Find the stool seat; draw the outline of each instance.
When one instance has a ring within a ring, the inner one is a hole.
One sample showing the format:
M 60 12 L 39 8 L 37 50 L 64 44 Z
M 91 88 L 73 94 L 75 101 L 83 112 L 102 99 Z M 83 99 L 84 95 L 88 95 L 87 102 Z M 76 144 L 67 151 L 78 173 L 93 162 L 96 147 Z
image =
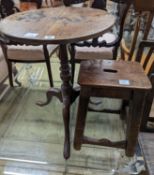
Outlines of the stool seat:
M 82 86 L 101 87 L 113 88 L 136 89 L 149 89 L 151 88 L 151 84 L 149 80 L 145 74 L 143 69 L 140 64 L 141 63 L 136 62 L 132 62 L 120 60 L 119 61 L 111 60 L 97 60 L 93 61 L 91 60 L 89 61 L 85 61 L 81 63 L 81 67 L 80 69 L 78 83 Z

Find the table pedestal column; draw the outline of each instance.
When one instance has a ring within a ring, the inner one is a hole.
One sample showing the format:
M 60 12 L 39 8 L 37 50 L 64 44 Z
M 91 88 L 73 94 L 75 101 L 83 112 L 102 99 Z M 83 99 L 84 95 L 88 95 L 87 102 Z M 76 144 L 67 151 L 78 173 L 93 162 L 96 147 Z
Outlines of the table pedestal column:
M 63 105 L 63 111 L 64 129 L 65 133 L 64 150 L 64 155 L 65 159 L 69 158 L 70 154 L 70 135 L 69 130 L 70 112 L 71 99 L 72 91 L 72 87 L 70 83 L 71 78 L 70 69 L 68 61 L 68 57 L 67 52 L 66 45 L 60 45 L 59 57 L 61 66 L 60 69 L 60 76 L 62 81 L 61 90 Z
M 63 107 L 62 111 L 64 123 L 64 132 L 65 136 L 64 143 L 64 158 L 67 159 L 70 157 L 70 135 L 69 131 L 70 115 L 70 107 L 71 105 L 75 100 L 79 94 L 80 90 L 79 88 L 74 88 L 73 90 L 73 87 L 70 80 L 71 80 L 71 76 L 69 64 L 67 50 L 66 45 L 62 45 L 64 44 L 60 45 L 59 53 L 60 65 L 60 75 L 62 82 L 61 89 L 55 88 L 50 88 L 47 92 L 46 94 L 47 100 L 46 102 L 37 102 L 37 105 L 42 106 L 49 104 L 52 99 L 53 96 L 55 96 L 63 103 Z

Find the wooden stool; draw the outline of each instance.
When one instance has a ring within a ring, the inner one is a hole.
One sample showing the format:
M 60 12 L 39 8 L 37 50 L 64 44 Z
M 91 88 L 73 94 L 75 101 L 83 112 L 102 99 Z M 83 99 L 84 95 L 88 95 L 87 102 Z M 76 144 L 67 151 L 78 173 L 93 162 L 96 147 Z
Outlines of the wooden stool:
M 118 148 L 125 148 L 127 156 L 133 156 L 135 151 L 135 147 L 137 142 L 138 133 L 140 128 L 140 124 L 142 116 L 144 104 L 147 92 L 151 89 L 151 84 L 148 78 L 144 73 L 142 66 L 137 62 L 129 62 L 121 60 L 120 61 L 108 60 L 96 60 L 94 61 L 85 61 L 81 63 L 78 82 L 81 87 L 77 118 L 75 133 L 74 144 L 75 149 L 80 150 L 82 144 L 88 144 L 99 145 Z M 91 138 L 84 136 L 84 132 L 86 117 L 87 109 L 90 96 L 98 97 L 121 98 L 119 99 L 129 100 L 129 112 L 127 120 L 126 139 L 121 141 L 113 142 L 105 138 L 101 139 L 97 139 Z
M 139 144 L 141 148 L 143 155 L 146 165 L 146 168 L 149 175 L 153 175 L 154 173 L 154 133 L 140 133 L 139 138 Z

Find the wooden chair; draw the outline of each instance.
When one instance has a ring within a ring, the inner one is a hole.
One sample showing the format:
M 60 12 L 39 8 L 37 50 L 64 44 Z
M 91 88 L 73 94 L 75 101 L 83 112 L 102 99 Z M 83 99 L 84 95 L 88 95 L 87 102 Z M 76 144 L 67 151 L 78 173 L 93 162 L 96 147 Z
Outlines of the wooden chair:
M 48 7 L 52 7 L 50 6 L 55 7 L 63 5 L 63 1 L 61 0 L 45 0 L 46 6 Z
M 139 143 L 144 159 L 146 167 L 146 171 L 145 175 L 153 175 L 154 173 L 154 148 L 153 150 L 154 146 L 154 133 L 149 133 L 141 132 L 139 135 Z
M 123 37 L 122 41 L 121 42 L 121 59 L 126 60 L 131 60 L 135 59 L 135 50 L 137 49 L 139 41 L 144 40 L 145 40 L 149 37 L 148 36 L 151 26 L 154 14 L 154 1 L 152 0 L 146 0 L 148 1 L 142 0 L 134 0 L 134 12 L 136 17 L 133 17 L 134 23 L 134 30 L 132 31 L 130 31 L 130 37 L 129 42 L 126 41 L 126 37 Z M 129 43 L 129 47 L 128 44 L 125 43 Z
M 150 47 L 149 52 L 147 52 L 147 56 L 145 60 L 142 64 L 145 68 L 146 70 L 146 74 L 148 74 L 152 84 L 152 89 L 149 94 L 148 92 L 146 103 L 145 105 L 143 118 L 141 124 L 141 130 L 146 132 L 141 132 L 139 135 L 139 139 L 138 139 L 141 150 L 143 154 L 144 160 L 145 162 L 147 175 L 153 175 L 154 173 L 154 148 L 153 150 L 154 144 L 154 128 L 148 128 L 147 125 L 148 120 L 153 121 L 151 117 L 149 117 L 150 111 L 154 96 L 154 64 L 153 66 L 149 66 L 154 62 L 154 41 L 148 42 L 150 41 L 145 41 L 140 44 L 140 47 L 139 58 L 141 54 L 142 56 L 143 49 L 147 47 Z M 153 132 L 151 133 L 147 133 L 147 130 L 149 132 Z M 150 64 L 148 65 L 147 63 L 149 62 Z M 152 54 L 153 52 L 153 56 Z
M 153 71 L 154 65 L 154 61 L 152 57 L 152 62 L 149 58 L 150 54 L 148 53 L 144 63 L 142 59 L 142 51 L 143 45 L 147 42 L 143 41 L 140 46 L 136 60 L 132 62 L 128 61 L 118 60 L 93 60 L 85 61 L 81 63 L 79 75 L 78 82 L 81 87 L 77 118 L 75 133 L 74 144 L 75 149 L 79 150 L 82 144 L 90 144 L 106 146 L 120 148 L 125 148 L 127 156 L 133 156 L 135 151 L 135 146 L 137 141 L 138 133 L 140 128 L 141 118 L 144 122 L 144 118 L 142 119 L 144 112 L 144 106 L 147 98 L 147 94 L 151 92 L 151 84 L 148 78 L 145 74 L 147 67 L 149 70 L 147 76 Z M 107 138 L 99 139 L 92 138 L 84 136 L 84 131 L 86 120 L 87 110 L 90 96 L 99 97 L 118 98 L 129 101 L 129 112 L 126 118 L 126 123 L 127 127 L 126 132 L 126 140 L 116 141 L 118 142 L 113 142 Z M 148 42 L 147 45 L 148 47 L 153 48 L 154 42 Z
M 25 63 L 38 63 L 42 62 L 46 63 L 49 78 L 49 82 L 51 87 L 53 86 L 53 82 L 50 63 L 50 58 L 54 52 L 55 52 L 58 47 L 57 45 L 50 45 L 32 46 L 28 46 L 18 43 L 14 43 L 10 41 L 6 41 L 5 38 L 4 39 L 2 35 L 1 45 L 7 64 L 9 74 L 9 78 L 10 86 L 13 86 L 12 67 L 12 63 L 18 63 L 16 62 Z M 14 6 L 14 3 L 13 5 L 11 0 L 10 2 L 10 10 L 8 7 L 8 2 L 6 5 L 5 1 L 1 1 L 0 7 L 1 17 L 2 18 L 19 11 L 19 9 Z
M 71 55 L 71 61 L 70 59 L 71 64 L 72 78 L 72 83 L 74 82 L 75 64 L 75 63 L 79 63 L 84 60 L 99 59 L 112 59 L 117 57 L 117 50 L 120 44 L 121 38 L 122 40 L 123 27 L 126 15 L 128 10 L 131 3 L 131 0 L 130 1 L 128 0 L 125 1 L 121 0 L 110 0 L 117 4 L 121 4 L 121 8 L 122 7 L 124 8 L 119 10 L 121 10 L 121 15 L 117 18 L 119 18 L 117 21 L 119 29 L 117 32 L 117 34 L 113 34 L 113 32 L 109 32 L 97 38 L 89 40 L 90 41 L 84 41 L 79 43 L 75 43 L 71 45 L 70 53 Z M 105 5 L 106 5 L 106 3 L 104 4 L 105 1 L 99 3 L 99 1 L 95 0 L 92 4 L 92 8 L 96 8 L 104 10 L 106 10 L 106 6 L 102 6 Z M 100 5 L 101 3 L 101 7 Z
M 138 62 L 140 57 L 140 61 L 145 71 L 145 72 L 148 76 L 150 80 L 152 85 L 152 89 L 151 90 L 148 94 L 146 99 L 146 103 L 145 105 L 143 118 L 141 124 L 141 131 L 145 131 L 154 132 L 154 128 L 148 128 L 147 123 L 149 121 L 154 122 L 154 118 L 152 117 L 150 117 L 151 106 L 152 106 L 154 95 L 154 41 L 142 41 L 139 46 L 139 49 L 137 57 L 139 59 L 137 60 Z M 144 55 L 143 53 L 146 48 L 146 50 Z
M 2 84 L 6 79 L 8 76 L 8 71 L 6 62 L 4 57 L 3 54 L 2 50 L 0 48 L 0 85 L 2 85 Z

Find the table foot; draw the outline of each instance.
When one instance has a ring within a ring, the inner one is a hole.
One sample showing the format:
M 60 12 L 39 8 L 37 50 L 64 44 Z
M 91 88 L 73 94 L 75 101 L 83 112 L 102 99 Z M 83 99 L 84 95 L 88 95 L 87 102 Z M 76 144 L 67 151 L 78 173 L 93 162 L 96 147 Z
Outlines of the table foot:
M 69 139 L 65 139 L 64 144 L 64 152 L 63 153 L 64 157 L 66 160 L 69 159 L 70 155 L 70 140 Z
M 61 102 L 63 102 L 62 97 L 61 90 L 57 88 L 53 88 L 49 89 L 46 93 L 46 95 L 47 99 L 46 102 L 38 101 L 36 104 L 39 106 L 43 106 L 48 105 L 51 101 L 53 96 L 57 97 L 60 101 Z
M 70 107 L 71 103 L 70 102 L 70 98 L 67 98 L 70 96 L 65 96 L 66 95 L 63 90 L 62 88 L 63 98 L 64 96 L 63 104 L 63 113 L 64 129 L 65 136 L 64 141 L 64 148 L 63 155 L 64 153 L 64 158 L 67 159 L 70 157 L 70 134 L 69 130 L 70 116 Z

